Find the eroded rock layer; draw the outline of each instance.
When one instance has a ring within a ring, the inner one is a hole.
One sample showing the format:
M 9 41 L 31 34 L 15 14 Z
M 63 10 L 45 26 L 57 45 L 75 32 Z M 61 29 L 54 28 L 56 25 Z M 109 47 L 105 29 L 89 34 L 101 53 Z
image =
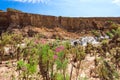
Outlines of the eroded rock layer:
M 58 16 L 60 17 L 50 16 L 35 14 L 33 14 L 21 12 L 20 11 L 10 10 L 8 9 L 6 12 L 2 11 L 0 13 L 0 31 L 5 30 L 10 26 L 15 27 L 13 26 L 18 27 L 20 27 L 21 28 L 25 26 L 32 26 L 41 27 L 52 28 L 57 27 L 62 28 L 70 32 L 79 32 L 99 29 L 99 30 L 108 29 L 114 26 L 115 25 L 111 25 L 111 24 L 116 23 L 116 24 L 120 24 L 120 17 L 87 17 L 89 18 L 85 17 L 64 17 Z

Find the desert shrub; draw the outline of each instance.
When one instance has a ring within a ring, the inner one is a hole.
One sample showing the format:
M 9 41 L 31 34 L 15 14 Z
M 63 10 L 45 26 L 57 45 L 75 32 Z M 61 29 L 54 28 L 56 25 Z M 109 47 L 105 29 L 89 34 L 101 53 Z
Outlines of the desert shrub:
M 87 46 L 85 48 L 85 53 L 90 54 L 91 54 L 91 52 L 93 49 L 93 45 L 89 43 L 87 43 Z
M 38 71 L 37 72 L 38 59 L 39 55 L 38 57 L 38 51 L 39 51 L 36 47 L 34 43 L 31 41 L 27 41 L 26 39 L 27 43 L 26 41 L 27 45 L 25 48 L 19 48 L 22 49 L 22 52 L 18 53 L 20 54 L 19 58 L 20 57 L 18 60 L 17 66 L 19 73 L 20 77 L 18 78 L 21 79 L 23 80 L 23 79 L 27 80 L 37 78 L 33 76 L 36 75 Z
M 107 35 L 111 38 L 113 38 L 114 35 L 110 32 L 106 32 Z
M 98 76 L 99 76 L 101 80 L 115 80 L 119 79 L 119 75 L 118 74 L 115 70 L 113 66 L 104 60 L 101 60 L 99 65 L 97 67 L 97 71 L 96 69 Z
M 102 43 L 100 44 L 105 45 L 109 43 L 109 40 L 105 39 L 100 42 Z
M 112 29 L 117 29 L 118 25 L 116 23 L 112 23 L 111 28 Z
M 59 73 L 57 73 L 55 77 L 55 80 L 64 80 L 64 77 L 63 74 Z M 65 80 L 70 80 L 68 75 L 66 75 L 66 79 Z
M 12 42 L 12 37 L 9 33 L 5 32 L 7 33 L 2 33 L 1 38 L 1 42 L 3 47 L 4 46 L 8 44 L 12 44 L 13 40 Z
M 24 40 L 26 44 L 26 46 L 25 48 L 17 47 L 16 53 L 20 54 L 17 63 L 17 70 L 19 73 L 19 80 L 34 80 L 40 79 L 36 77 L 39 77 L 41 75 L 44 80 L 72 80 L 72 76 L 73 76 L 72 72 L 75 68 L 76 74 L 75 78 L 78 79 L 79 75 L 79 71 L 81 67 L 81 61 L 85 59 L 86 55 L 87 55 L 90 53 L 94 53 L 94 54 L 90 56 L 95 56 L 95 66 L 96 72 L 98 76 L 101 80 L 119 80 L 119 74 L 115 71 L 117 71 L 119 67 L 118 63 L 120 62 L 119 46 L 116 45 L 114 48 L 109 48 L 110 44 L 109 40 L 106 39 L 102 40 L 102 42 L 100 46 L 96 46 L 95 48 L 92 44 L 89 44 L 85 47 L 79 45 L 72 47 L 69 42 L 66 42 L 62 43 L 59 39 L 54 42 L 52 42 L 48 43 L 45 39 L 40 39 L 42 38 L 38 35 L 34 35 L 33 39 L 25 38 Z M 23 40 L 23 36 L 21 35 L 4 33 L 1 38 L 0 41 L 0 50 L 2 50 L 2 46 L 4 46 L 8 44 L 12 44 L 16 45 L 17 44 L 21 44 Z M 111 31 L 113 33 L 109 33 L 108 31 L 108 35 L 118 34 L 120 33 L 120 29 L 115 30 Z M 69 67 L 68 64 L 70 64 L 72 65 L 70 73 L 70 74 L 68 77 L 67 68 Z M 85 80 L 88 78 L 84 77 L 86 78 L 80 78 L 80 80 Z M 98 61 L 98 57 L 103 59 L 99 59 Z M 116 67 L 117 69 L 114 68 Z
M 116 34 L 120 36 L 120 27 L 118 27 L 116 31 Z
M 22 60 L 20 60 L 20 62 L 19 60 L 17 64 L 17 68 L 19 71 L 19 76 L 20 74 L 19 79 L 23 79 L 28 80 L 34 78 L 33 76 L 37 71 L 37 66 L 36 62 L 35 62 L 32 60 L 28 61 L 30 62 L 28 63 Z M 31 59 L 32 59 L 32 58 L 31 57 Z
M 92 30 L 93 35 L 97 36 L 95 37 L 100 37 L 100 32 L 96 30 Z
M 17 35 L 19 34 L 12 34 L 11 37 L 12 37 L 12 41 L 14 41 L 14 44 L 18 44 L 22 43 L 23 39 L 23 35 L 21 34 Z
M 114 36 L 116 34 L 116 30 L 114 29 L 112 29 L 111 32 Z

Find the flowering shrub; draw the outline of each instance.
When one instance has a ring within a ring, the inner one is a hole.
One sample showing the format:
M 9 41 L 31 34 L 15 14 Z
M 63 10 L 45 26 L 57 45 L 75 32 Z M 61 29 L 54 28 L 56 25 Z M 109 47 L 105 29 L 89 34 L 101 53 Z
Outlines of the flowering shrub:
M 115 45 L 113 44 L 111 45 L 109 40 L 103 40 L 101 45 L 96 47 L 95 48 L 92 44 L 88 44 L 88 46 L 84 47 L 79 45 L 72 47 L 74 46 L 70 46 L 68 42 L 64 43 L 60 43 L 58 40 L 54 42 L 48 43 L 46 39 L 41 39 L 40 37 L 36 37 L 36 36 L 32 39 L 27 38 L 25 39 L 24 40 L 26 44 L 26 47 L 22 48 L 23 47 L 17 47 L 16 44 L 18 44 L 22 43 L 23 39 L 23 37 L 22 36 L 12 35 L 6 33 L 2 35 L 2 39 L 0 39 L 0 53 L 2 53 L 3 46 L 7 45 L 8 44 L 14 45 L 16 50 L 17 56 L 17 70 L 19 73 L 19 80 L 39 80 L 40 75 L 42 75 L 43 80 L 72 80 L 73 74 L 74 68 L 76 72 L 75 74 L 74 72 L 76 80 L 81 76 L 79 76 L 80 72 L 82 59 L 83 61 L 86 57 L 86 55 L 91 54 L 93 54 L 89 56 L 95 56 L 95 61 L 94 59 L 95 67 L 95 77 L 99 77 L 102 80 L 118 80 L 120 79 L 118 74 L 116 73 L 119 71 L 119 67 L 120 65 L 117 63 L 120 63 L 120 57 L 119 59 L 120 53 L 120 47 L 115 44 Z M 69 66 L 67 65 L 71 65 L 71 69 L 69 75 L 67 72 Z M 120 31 L 118 28 L 116 31 L 118 32 L 113 31 L 113 33 L 118 35 Z M 97 56 L 100 56 L 98 57 L 103 59 L 99 60 Z M 115 42 L 116 38 L 113 39 L 112 37 L 111 37 Z M 118 36 L 117 40 L 119 38 Z
M 64 50 L 64 46 L 60 46 L 56 48 L 55 51 L 56 52 L 60 52 Z
M 53 57 L 55 61 L 58 57 L 56 54 L 55 54 Z

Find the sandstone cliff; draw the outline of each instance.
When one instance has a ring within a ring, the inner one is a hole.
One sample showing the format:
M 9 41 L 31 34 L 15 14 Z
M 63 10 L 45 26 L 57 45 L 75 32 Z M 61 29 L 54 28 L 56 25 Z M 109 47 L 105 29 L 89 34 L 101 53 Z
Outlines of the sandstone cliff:
M 43 27 L 52 28 L 57 27 L 62 28 L 70 32 L 81 32 L 87 30 L 85 31 L 96 29 L 106 29 L 110 28 L 111 22 L 114 23 L 120 24 L 120 17 L 87 17 L 89 18 L 85 17 L 64 17 L 58 16 L 60 17 L 50 16 L 35 14 L 26 13 L 16 10 L 7 9 L 7 11 L 5 12 L 0 12 L 0 33 L 2 30 L 6 30 L 9 26 L 15 26 L 15 27 L 17 26 L 22 28 L 22 27 L 26 26 L 30 26 Z

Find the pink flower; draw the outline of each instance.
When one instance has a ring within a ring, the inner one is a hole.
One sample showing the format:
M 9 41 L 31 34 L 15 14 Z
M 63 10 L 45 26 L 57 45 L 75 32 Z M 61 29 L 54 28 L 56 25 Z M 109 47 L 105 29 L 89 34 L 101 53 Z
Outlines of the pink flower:
M 54 60 L 55 58 L 55 60 L 59 57 L 55 54 L 53 57 Z
M 58 47 L 57 49 L 56 47 L 55 52 L 60 52 L 61 51 Z
M 46 44 L 46 40 L 45 39 L 41 39 L 41 41 L 39 41 L 43 44 Z
M 56 52 L 62 52 L 60 51 L 64 50 L 64 46 L 60 46 L 56 48 L 55 51 Z

